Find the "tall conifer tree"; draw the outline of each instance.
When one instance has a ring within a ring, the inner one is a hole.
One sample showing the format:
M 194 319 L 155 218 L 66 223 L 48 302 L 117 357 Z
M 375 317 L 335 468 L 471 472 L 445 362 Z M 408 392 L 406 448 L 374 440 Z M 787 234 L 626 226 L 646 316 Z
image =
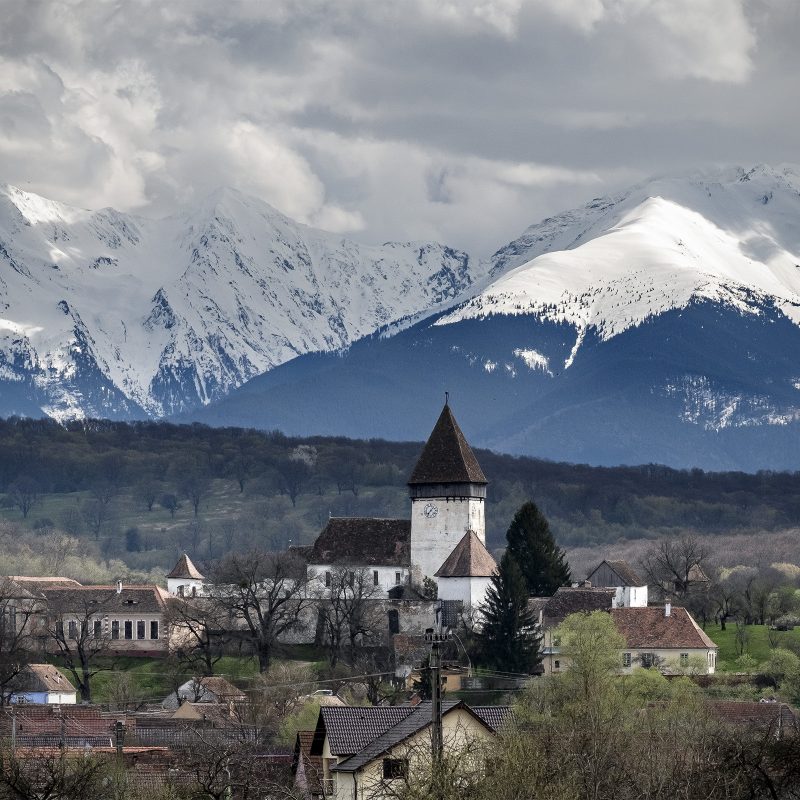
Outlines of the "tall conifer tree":
M 528 594 L 523 576 L 513 556 L 507 551 L 500 562 L 499 569 L 486 593 L 486 600 L 481 608 L 484 620 L 480 633 L 480 646 L 483 663 L 500 671 L 530 674 L 541 661 L 540 647 L 541 637 L 536 621 L 528 606 Z
M 552 596 L 560 586 L 569 585 L 571 578 L 570 570 L 565 558 L 565 552 L 556 545 L 547 520 L 538 508 L 533 502 L 526 502 L 516 513 L 507 533 L 507 550 L 515 559 L 523 575 L 529 595 L 536 596 Z

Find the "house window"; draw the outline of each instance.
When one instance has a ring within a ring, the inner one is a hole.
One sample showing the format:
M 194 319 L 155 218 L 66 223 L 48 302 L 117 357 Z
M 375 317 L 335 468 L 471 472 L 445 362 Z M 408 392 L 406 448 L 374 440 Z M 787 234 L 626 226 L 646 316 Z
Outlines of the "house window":
M 137 640 L 141 640 L 145 639 L 145 621 L 139 620 L 137 623 Z
M 75 640 L 78 638 L 78 626 L 76 621 L 72 620 L 68 622 L 68 638 Z
M 555 660 L 553 666 L 554 670 L 559 670 L 560 668 L 560 662 L 559 660 Z
M 128 620 L 124 622 L 124 638 L 127 640 L 131 640 L 133 637 L 133 625 L 132 621 Z
M 159 638 L 159 622 L 154 620 L 150 622 L 150 639 L 155 640 Z
M 622 662 L 623 668 L 627 668 L 631 667 L 632 660 L 630 652 L 624 652 L 622 658 Z
M 102 622 L 99 620 L 93 620 L 93 634 L 95 639 L 100 639 L 102 635 Z
M 388 610 L 389 634 L 396 634 L 400 632 L 399 615 L 398 611 L 395 609 Z
M 373 584 L 376 586 L 380 585 L 379 584 L 379 574 L 378 570 L 374 570 L 373 573 Z
M 177 591 L 178 597 L 184 598 L 185 586 L 181 585 L 177 587 Z
M 654 666 L 654 655 L 651 653 L 642 653 L 640 657 L 642 667 L 648 669 Z
M 331 584 L 331 574 L 328 570 L 325 573 L 325 586 L 330 588 Z
M 395 575 L 395 585 L 400 585 L 401 583 L 401 572 L 396 572 Z
M 680 658 L 680 666 L 686 668 L 684 667 L 688 667 L 689 657 L 688 653 L 680 653 L 679 660 Z
M 114 641 L 119 639 L 120 628 L 119 621 L 115 620 L 111 624 L 111 637 Z
M 383 761 L 383 779 L 394 779 L 407 777 L 408 771 L 408 759 L 386 758 Z

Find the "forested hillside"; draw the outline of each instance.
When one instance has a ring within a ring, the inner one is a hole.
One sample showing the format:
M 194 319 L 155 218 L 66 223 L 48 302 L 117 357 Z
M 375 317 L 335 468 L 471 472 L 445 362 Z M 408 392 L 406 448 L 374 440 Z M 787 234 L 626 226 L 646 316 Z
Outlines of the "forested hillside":
M 330 515 L 408 516 L 409 508 L 405 483 L 422 444 L 323 438 L 295 439 L 276 433 L 147 422 L 129 424 L 91 421 L 61 425 L 50 421 L 11 418 L 0 422 L 0 532 L 3 542 L 0 572 L 89 570 L 88 564 L 106 564 L 91 575 L 98 577 L 123 570 L 161 576 L 183 549 L 200 563 L 253 545 L 278 548 L 311 541 Z M 498 548 L 516 508 L 532 497 L 548 516 L 559 543 L 570 548 L 690 531 L 697 534 L 758 533 L 800 526 L 800 473 L 710 473 L 674 470 L 659 466 L 599 468 L 509 456 L 478 450 L 477 455 L 490 482 L 487 512 L 488 546 Z

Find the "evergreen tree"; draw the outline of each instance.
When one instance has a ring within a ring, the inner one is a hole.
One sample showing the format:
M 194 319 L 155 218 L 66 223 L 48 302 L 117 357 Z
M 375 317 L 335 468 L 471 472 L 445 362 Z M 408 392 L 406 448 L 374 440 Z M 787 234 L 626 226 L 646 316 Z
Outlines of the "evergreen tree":
M 518 564 L 526 584 L 528 594 L 532 596 L 551 596 L 561 586 L 569 585 L 571 580 L 570 570 L 565 558 L 565 551 L 557 546 L 549 527 L 548 521 L 533 502 L 526 502 L 516 513 L 507 533 L 507 550 Z
M 502 671 L 530 674 L 541 661 L 540 647 L 541 637 L 533 614 L 528 607 L 528 594 L 523 576 L 513 556 L 507 550 L 501 561 L 499 569 L 486 593 L 486 599 L 481 609 L 484 619 L 480 634 L 480 647 L 483 663 Z

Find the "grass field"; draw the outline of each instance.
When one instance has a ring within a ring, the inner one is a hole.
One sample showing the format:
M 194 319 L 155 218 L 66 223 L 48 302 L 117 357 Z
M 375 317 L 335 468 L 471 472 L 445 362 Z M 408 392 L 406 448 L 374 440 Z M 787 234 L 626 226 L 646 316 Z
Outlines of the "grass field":
M 744 627 L 745 637 L 744 652 L 759 664 L 767 662 L 774 647 L 770 643 L 770 634 L 776 646 L 785 646 L 791 644 L 800 648 L 800 629 L 785 632 L 775 631 L 770 632 L 767 626 L 757 625 L 750 625 Z M 740 671 L 741 667 L 737 667 L 736 660 L 740 653 L 736 639 L 737 632 L 735 623 L 728 623 L 724 631 L 717 625 L 708 625 L 705 632 L 719 646 L 718 667 L 720 671 Z

